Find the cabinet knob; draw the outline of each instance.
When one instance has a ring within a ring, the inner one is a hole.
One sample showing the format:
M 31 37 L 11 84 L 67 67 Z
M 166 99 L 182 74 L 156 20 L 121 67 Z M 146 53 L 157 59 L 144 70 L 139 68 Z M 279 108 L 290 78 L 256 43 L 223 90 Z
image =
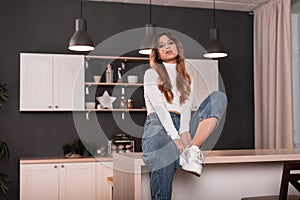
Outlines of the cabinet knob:
M 64 168 L 64 165 L 61 165 L 61 168 Z
M 50 109 L 53 107 L 50 105 L 47 107 Z
M 57 165 L 54 165 L 54 168 L 57 168 Z
M 56 104 L 55 108 L 59 108 L 58 104 L 57 106 Z

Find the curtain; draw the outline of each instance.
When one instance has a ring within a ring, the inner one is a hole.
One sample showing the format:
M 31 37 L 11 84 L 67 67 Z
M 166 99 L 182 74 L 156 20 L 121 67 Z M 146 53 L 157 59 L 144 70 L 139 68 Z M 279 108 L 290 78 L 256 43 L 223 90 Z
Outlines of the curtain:
M 254 104 L 255 148 L 293 148 L 293 123 L 292 100 L 291 52 L 291 27 L 290 22 L 291 16 L 290 0 L 271 0 L 254 10 Z

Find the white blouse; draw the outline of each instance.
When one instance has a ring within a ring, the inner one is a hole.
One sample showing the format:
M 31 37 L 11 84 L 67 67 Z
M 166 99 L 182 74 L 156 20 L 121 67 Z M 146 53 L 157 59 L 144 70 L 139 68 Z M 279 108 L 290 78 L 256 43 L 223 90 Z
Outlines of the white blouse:
M 189 131 L 189 124 L 191 116 L 192 103 L 193 97 L 193 80 L 191 86 L 191 91 L 189 97 L 184 104 L 180 105 L 179 100 L 180 94 L 177 90 L 176 85 L 176 64 L 163 63 L 166 68 L 168 74 L 172 85 L 172 90 L 174 98 L 173 97 L 172 103 L 168 103 L 164 95 L 158 88 L 158 80 L 159 76 L 155 70 L 151 68 L 146 71 L 144 77 L 144 93 L 145 103 L 147 110 L 147 114 L 153 113 L 155 112 L 158 116 L 158 117 L 166 131 L 169 136 L 173 139 L 180 139 L 180 134 Z M 169 111 L 175 111 L 181 114 L 180 120 L 180 124 L 179 133 L 176 129 L 172 121 Z

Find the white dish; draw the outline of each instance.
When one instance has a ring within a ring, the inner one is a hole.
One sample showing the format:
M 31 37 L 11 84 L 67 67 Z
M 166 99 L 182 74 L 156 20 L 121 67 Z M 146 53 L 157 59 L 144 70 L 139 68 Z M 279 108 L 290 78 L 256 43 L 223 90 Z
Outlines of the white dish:
M 129 75 L 127 78 L 128 83 L 137 83 L 138 81 L 138 76 L 136 75 Z
M 86 102 L 85 105 L 86 109 L 95 109 L 96 103 L 94 102 Z

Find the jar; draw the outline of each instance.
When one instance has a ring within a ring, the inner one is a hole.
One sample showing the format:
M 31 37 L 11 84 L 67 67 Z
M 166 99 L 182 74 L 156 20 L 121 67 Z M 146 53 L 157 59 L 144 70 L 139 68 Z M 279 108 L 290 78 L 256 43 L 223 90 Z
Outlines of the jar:
M 127 107 L 127 101 L 125 97 L 123 96 L 122 95 L 120 102 L 120 108 L 122 109 L 126 109 Z
M 106 149 L 102 144 L 99 149 L 97 151 L 97 155 L 100 156 L 105 156 L 106 154 Z
M 132 109 L 133 107 L 133 100 L 132 99 L 128 99 L 127 101 L 127 105 L 128 109 Z
M 127 151 L 126 146 L 129 145 L 130 145 L 130 149 L 133 149 L 133 142 L 135 142 L 131 139 L 130 138 L 127 134 L 122 133 L 118 134 L 117 134 L 113 136 L 112 141 L 112 146 L 116 146 L 114 147 L 115 149 L 112 148 L 112 153 L 125 153 Z
M 113 70 L 111 65 L 109 65 L 111 64 L 107 65 L 106 74 L 106 83 L 113 83 Z

